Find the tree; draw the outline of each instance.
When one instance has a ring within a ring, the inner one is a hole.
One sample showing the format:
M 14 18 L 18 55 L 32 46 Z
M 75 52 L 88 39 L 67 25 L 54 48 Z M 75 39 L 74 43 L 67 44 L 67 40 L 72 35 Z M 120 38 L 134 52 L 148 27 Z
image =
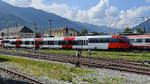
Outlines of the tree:
M 145 28 L 141 29 L 142 28 L 136 28 L 137 33 L 144 34 L 145 32 Z
M 40 32 L 36 32 L 35 36 L 36 34 L 36 38 L 40 38 L 41 37 L 41 33 Z
M 132 31 L 128 26 L 124 31 L 124 33 L 132 33 Z
M 85 28 L 84 27 L 80 33 L 81 36 L 83 36 L 87 34 L 88 34 L 88 30 Z
M 106 35 L 108 33 L 100 32 L 90 32 L 94 34 L 92 35 Z
M 141 31 L 142 33 L 141 28 L 136 28 L 137 33 L 141 33 Z

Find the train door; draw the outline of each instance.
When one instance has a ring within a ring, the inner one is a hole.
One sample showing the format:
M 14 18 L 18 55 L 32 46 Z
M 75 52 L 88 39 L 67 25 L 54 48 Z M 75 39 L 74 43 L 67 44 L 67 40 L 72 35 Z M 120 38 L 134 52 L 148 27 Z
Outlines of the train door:
M 75 37 L 64 37 L 64 39 L 63 39 L 61 44 L 62 48 L 71 49 L 73 48 L 73 44 L 74 44 Z
M 9 47 L 9 40 L 4 40 L 4 47 Z
M 35 40 L 35 47 L 38 48 L 42 48 L 43 42 L 43 38 L 38 38 L 36 39 Z
M 22 39 L 17 39 L 16 42 L 16 46 L 17 48 L 21 47 L 22 43 Z

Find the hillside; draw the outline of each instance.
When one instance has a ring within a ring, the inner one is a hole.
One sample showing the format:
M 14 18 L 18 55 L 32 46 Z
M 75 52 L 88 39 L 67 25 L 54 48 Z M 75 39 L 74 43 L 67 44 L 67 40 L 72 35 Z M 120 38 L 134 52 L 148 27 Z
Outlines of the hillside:
M 142 30 L 144 26 L 145 29 L 145 32 L 148 33 L 150 33 L 150 19 L 146 21 L 132 28 L 132 30 L 136 30 L 136 28 L 141 28 Z

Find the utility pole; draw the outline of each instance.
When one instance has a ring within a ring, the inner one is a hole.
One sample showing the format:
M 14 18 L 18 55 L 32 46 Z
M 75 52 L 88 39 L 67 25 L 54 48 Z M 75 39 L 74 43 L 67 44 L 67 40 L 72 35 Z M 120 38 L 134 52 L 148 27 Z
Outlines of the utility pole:
M 52 21 L 53 20 L 48 20 L 50 33 L 49 37 L 51 37 L 51 31 L 52 23 L 51 25 Z
M 34 25 L 34 50 L 36 54 L 36 33 L 37 27 L 36 23 L 32 24 Z
M 7 25 L 6 24 L 7 32 L 7 38 L 9 38 L 9 29 Z
M 68 42 L 69 44 L 68 39 L 68 35 L 69 37 L 68 32 L 68 27 L 66 27 L 66 46 L 68 50 Z

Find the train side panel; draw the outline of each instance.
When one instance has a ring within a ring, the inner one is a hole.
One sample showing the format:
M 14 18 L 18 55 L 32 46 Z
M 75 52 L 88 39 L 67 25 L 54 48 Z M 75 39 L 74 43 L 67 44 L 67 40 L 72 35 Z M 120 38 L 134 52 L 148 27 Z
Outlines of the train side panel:
M 104 49 L 106 50 L 111 49 L 115 49 L 117 48 L 122 49 L 126 49 L 130 47 L 129 41 L 124 37 L 119 35 L 104 35 L 102 36 L 85 36 L 69 37 L 62 37 L 46 38 L 30 38 L 14 39 L 5 39 L 4 42 L 4 46 L 9 47 L 18 47 L 29 48 L 33 48 L 35 46 L 37 48 L 62 48 L 67 49 L 65 48 L 70 49 Z M 36 42 L 36 44 L 33 43 Z
M 82 37 L 84 36 L 80 37 L 74 37 L 74 38 L 73 42 L 74 40 L 73 47 L 71 48 L 76 49 L 88 49 L 88 38 L 86 36 Z
M 109 44 L 109 47 L 107 48 L 112 49 L 127 49 L 131 47 L 131 44 L 129 43 L 129 39 L 126 37 L 118 35 L 114 35 L 112 36 L 112 40 L 113 40 L 115 41 L 111 41 Z
M 150 49 L 150 35 L 129 35 L 127 36 L 130 40 L 131 45 L 132 43 L 133 48 L 138 49 Z
M 106 42 L 106 39 L 113 37 L 110 35 L 108 36 L 95 36 L 91 37 L 93 36 L 89 37 L 89 39 L 88 48 L 91 49 L 108 49 L 109 44 L 110 43 Z

